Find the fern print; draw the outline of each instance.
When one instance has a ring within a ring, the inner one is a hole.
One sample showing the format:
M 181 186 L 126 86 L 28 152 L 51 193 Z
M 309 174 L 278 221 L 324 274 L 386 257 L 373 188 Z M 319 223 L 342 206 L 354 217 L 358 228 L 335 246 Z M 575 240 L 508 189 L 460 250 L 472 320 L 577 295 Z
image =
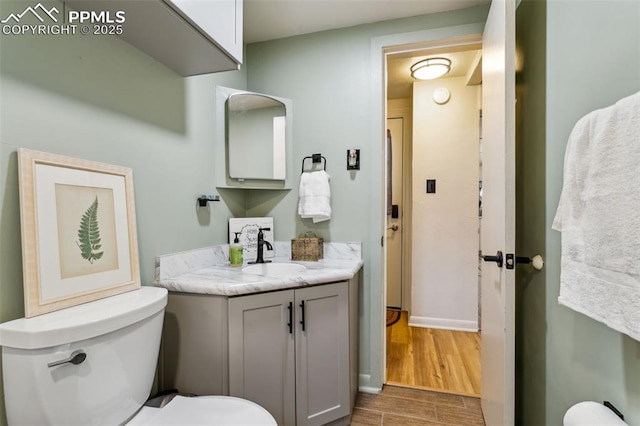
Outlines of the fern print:
M 78 232 L 79 242 L 76 243 L 80 249 L 82 258 L 87 260 L 92 264 L 103 256 L 104 252 L 98 251 L 102 247 L 97 215 L 98 209 L 98 200 L 96 195 L 95 200 L 84 214 L 83 214 Z

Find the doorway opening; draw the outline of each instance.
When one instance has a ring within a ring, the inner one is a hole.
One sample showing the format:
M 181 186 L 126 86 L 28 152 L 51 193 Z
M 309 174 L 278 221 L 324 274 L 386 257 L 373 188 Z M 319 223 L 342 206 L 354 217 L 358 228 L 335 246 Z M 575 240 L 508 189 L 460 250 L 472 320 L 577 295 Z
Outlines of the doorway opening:
M 385 383 L 390 384 L 479 397 L 481 384 L 480 353 L 479 265 L 481 146 L 481 42 L 477 39 L 452 45 L 440 46 L 396 46 L 386 51 L 386 155 L 387 175 L 383 199 L 386 203 L 385 277 L 386 343 Z M 433 56 L 451 60 L 451 69 L 445 76 L 432 80 L 414 80 L 409 71 L 413 64 Z

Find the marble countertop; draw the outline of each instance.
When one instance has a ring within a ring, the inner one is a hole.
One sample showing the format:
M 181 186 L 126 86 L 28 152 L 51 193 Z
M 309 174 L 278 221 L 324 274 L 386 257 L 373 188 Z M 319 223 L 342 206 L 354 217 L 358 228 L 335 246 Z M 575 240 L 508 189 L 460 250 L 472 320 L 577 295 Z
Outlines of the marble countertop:
M 228 265 L 228 245 L 221 245 L 158 257 L 156 267 L 156 285 L 174 292 L 192 293 L 229 296 L 229 297 L 347 280 L 355 276 L 363 265 L 359 243 L 325 243 L 325 258 L 315 262 L 290 261 L 290 247 L 285 243 L 276 242 L 276 251 L 273 263 L 295 263 L 303 265 L 308 269 L 295 275 L 280 276 L 258 275 L 243 273 L 241 267 L 232 267 Z

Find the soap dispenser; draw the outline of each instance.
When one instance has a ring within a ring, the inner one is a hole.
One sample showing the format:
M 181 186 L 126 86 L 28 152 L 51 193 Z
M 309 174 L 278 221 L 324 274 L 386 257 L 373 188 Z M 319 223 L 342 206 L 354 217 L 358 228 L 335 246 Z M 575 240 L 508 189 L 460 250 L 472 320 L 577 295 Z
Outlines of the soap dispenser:
M 230 266 L 243 266 L 243 246 L 239 240 L 239 235 L 242 232 L 235 232 L 235 237 L 233 243 L 229 247 L 230 262 Z

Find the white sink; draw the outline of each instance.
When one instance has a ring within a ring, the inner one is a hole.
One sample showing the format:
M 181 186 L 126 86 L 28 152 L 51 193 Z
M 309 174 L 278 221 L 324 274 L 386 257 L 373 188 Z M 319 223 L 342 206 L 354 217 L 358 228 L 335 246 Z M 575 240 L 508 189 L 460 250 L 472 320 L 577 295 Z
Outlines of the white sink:
M 277 277 L 297 275 L 307 270 L 307 268 L 303 265 L 292 263 L 265 263 L 261 264 L 254 264 L 243 268 L 242 272 L 246 274 L 272 276 Z

